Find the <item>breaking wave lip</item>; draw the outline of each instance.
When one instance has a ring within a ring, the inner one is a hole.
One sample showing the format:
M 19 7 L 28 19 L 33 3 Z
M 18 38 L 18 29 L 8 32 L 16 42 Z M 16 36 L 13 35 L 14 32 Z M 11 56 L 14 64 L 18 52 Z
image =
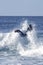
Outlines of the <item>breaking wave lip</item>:
M 41 43 L 43 43 L 43 42 L 40 42 L 40 41 L 38 42 L 37 34 L 33 25 L 33 29 L 32 32 L 29 32 L 29 31 L 27 32 L 27 37 L 26 38 L 24 37 L 24 38 L 20 37 L 20 35 L 17 33 L 14 32 L 14 29 L 8 33 L 0 33 L 0 49 L 4 50 L 3 49 L 9 50 L 9 49 L 13 51 L 16 49 L 21 56 L 39 56 L 39 55 L 43 55 L 43 50 L 42 49 L 43 49 L 43 45 L 40 45 Z M 21 30 L 26 30 L 28 26 L 28 23 L 26 19 L 23 24 L 21 25 L 22 26 Z M 6 48 L 4 48 L 5 46 Z M 10 48 L 8 49 L 8 48 Z M 34 25 L 34 24 L 33 24 Z M 40 44 L 39 43 L 40 43 Z M 3 48 L 3 49 L 2 49 Z M 5 51 L 5 50 L 4 51 Z M 40 53 L 41 52 L 41 53 Z

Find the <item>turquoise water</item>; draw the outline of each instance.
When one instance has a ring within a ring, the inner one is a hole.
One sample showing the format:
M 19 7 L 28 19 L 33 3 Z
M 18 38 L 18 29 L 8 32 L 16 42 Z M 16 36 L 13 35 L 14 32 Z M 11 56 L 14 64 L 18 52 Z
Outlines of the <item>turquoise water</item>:
M 32 17 L 26 16 L 21 16 L 23 17 L 19 16 L 15 17 L 17 16 L 4 16 L 6 17 L 2 16 L 4 17 L 0 16 L 0 65 L 43 65 L 43 17 L 39 17 L 35 16 L 37 17 L 34 17 L 30 16 Z M 32 24 L 34 31 L 32 31 L 32 33 L 30 32 L 30 33 L 29 33 L 27 33 L 27 37 L 25 38 L 20 37 L 20 35 L 19 35 L 14 32 L 16 28 L 17 29 L 22 29 L 22 26 L 25 30 L 26 28 L 29 24 Z M 24 24 L 26 25 L 23 25 Z M 31 34 L 30 36 L 30 34 L 31 33 Z

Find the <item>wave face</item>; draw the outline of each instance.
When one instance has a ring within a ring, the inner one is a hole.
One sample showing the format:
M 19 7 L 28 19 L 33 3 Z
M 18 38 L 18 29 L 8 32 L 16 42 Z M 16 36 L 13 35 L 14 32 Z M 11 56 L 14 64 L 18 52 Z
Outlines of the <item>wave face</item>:
M 39 41 L 38 37 L 37 37 L 37 32 L 36 32 L 35 26 L 37 25 L 35 23 L 32 23 L 32 22 L 28 22 L 28 20 L 25 20 L 20 24 L 19 28 L 16 29 L 20 29 L 22 32 L 25 33 L 25 31 L 27 31 L 26 33 L 27 35 L 26 37 L 22 37 L 20 36 L 20 33 L 17 33 L 15 31 L 16 28 L 13 28 L 14 29 L 8 32 L 4 32 L 4 33 L 2 32 L 0 33 L 0 48 L 7 48 L 8 49 L 9 48 L 9 50 L 15 50 L 16 49 L 18 51 L 18 53 L 20 53 L 20 55 L 28 56 L 29 55 L 30 56 L 31 55 L 32 56 L 32 55 L 36 55 L 38 53 L 40 55 L 40 54 L 43 54 L 43 52 L 42 53 L 39 52 L 43 49 L 43 46 L 41 44 L 43 43 L 43 42 Z M 33 30 L 32 31 L 27 31 L 27 29 L 29 26 L 30 23 L 33 26 Z M 9 24 L 6 24 L 9 25 Z M 41 49 L 39 50 L 39 49 Z M 35 50 L 37 50 L 35 51 Z M 40 46 L 41 45 L 41 46 Z M 30 53 L 30 54 L 29 53 Z
M 21 58 L 23 56 L 23 57 L 35 57 L 38 56 L 39 57 L 39 56 L 43 56 L 43 17 L 0 17 L 0 56 L 1 56 L 1 52 L 4 55 L 5 54 L 5 55 L 8 55 L 10 57 L 9 55 L 9 52 L 10 54 L 13 54 L 13 57 L 14 55 L 17 55 L 17 56 L 20 55 Z M 20 33 L 15 32 L 16 29 L 18 29 L 21 30 L 23 33 L 26 33 L 26 36 L 25 37 L 21 37 Z M 33 30 L 32 31 L 27 31 L 28 26 L 29 27 L 29 24 L 31 24 L 33 28 Z M 19 61 L 17 60 L 18 58 L 17 58 L 15 62 L 18 63 L 18 62 L 16 62 L 16 61 Z M 40 53 L 40 52 L 42 52 Z M 21 61 L 20 62 L 21 63 Z M 27 32 L 26 31 L 27 31 Z M 11 58 L 12 58 L 12 57 Z M 16 64 L 17 65 L 17 64 Z M 19 65 L 19 64 L 18 65 Z M 21 64 L 20 64 L 21 65 Z

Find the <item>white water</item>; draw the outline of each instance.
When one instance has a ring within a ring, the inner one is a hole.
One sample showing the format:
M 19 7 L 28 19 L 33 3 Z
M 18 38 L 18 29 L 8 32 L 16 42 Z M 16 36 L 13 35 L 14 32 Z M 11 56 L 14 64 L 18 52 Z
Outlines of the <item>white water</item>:
M 36 33 L 34 26 L 33 26 L 33 30 L 31 32 L 29 31 L 27 32 L 27 37 L 21 37 L 19 34 L 14 32 L 14 30 L 11 31 L 11 32 L 8 33 L 0 33 L 0 47 L 8 46 L 12 50 L 16 49 L 21 56 L 39 56 L 39 55 L 43 55 L 43 45 L 39 45 L 39 43 L 38 43 L 37 33 Z M 25 32 L 27 30 L 28 24 L 27 21 L 24 21 L 24 23 L 22 24 L 22 28 L 20 28 L 21 30 L 22 31 Z M 34 25 L 34 24 L 33 24 Z M 42 42 L 41 42 L 42 43 Z M 38 46 L 39 45 L 39 46 Z

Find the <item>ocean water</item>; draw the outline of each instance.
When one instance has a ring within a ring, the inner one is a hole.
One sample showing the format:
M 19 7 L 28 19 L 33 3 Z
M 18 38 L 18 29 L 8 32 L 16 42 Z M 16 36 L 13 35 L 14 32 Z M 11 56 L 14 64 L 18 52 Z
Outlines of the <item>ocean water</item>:
M 43 65 L 43 16 L 0 16 L 0 65 Z M 22 31 L 22 32 L 26 32 L 26 35 L 28 35 L 24 37 L 20 35 L 20 33 L 14 31 L 18 29 Z M 33 31 L 27 31 L 27 29 L 29 26 L 29 24 L 31 24 L 33 29 L 31 30 Z

